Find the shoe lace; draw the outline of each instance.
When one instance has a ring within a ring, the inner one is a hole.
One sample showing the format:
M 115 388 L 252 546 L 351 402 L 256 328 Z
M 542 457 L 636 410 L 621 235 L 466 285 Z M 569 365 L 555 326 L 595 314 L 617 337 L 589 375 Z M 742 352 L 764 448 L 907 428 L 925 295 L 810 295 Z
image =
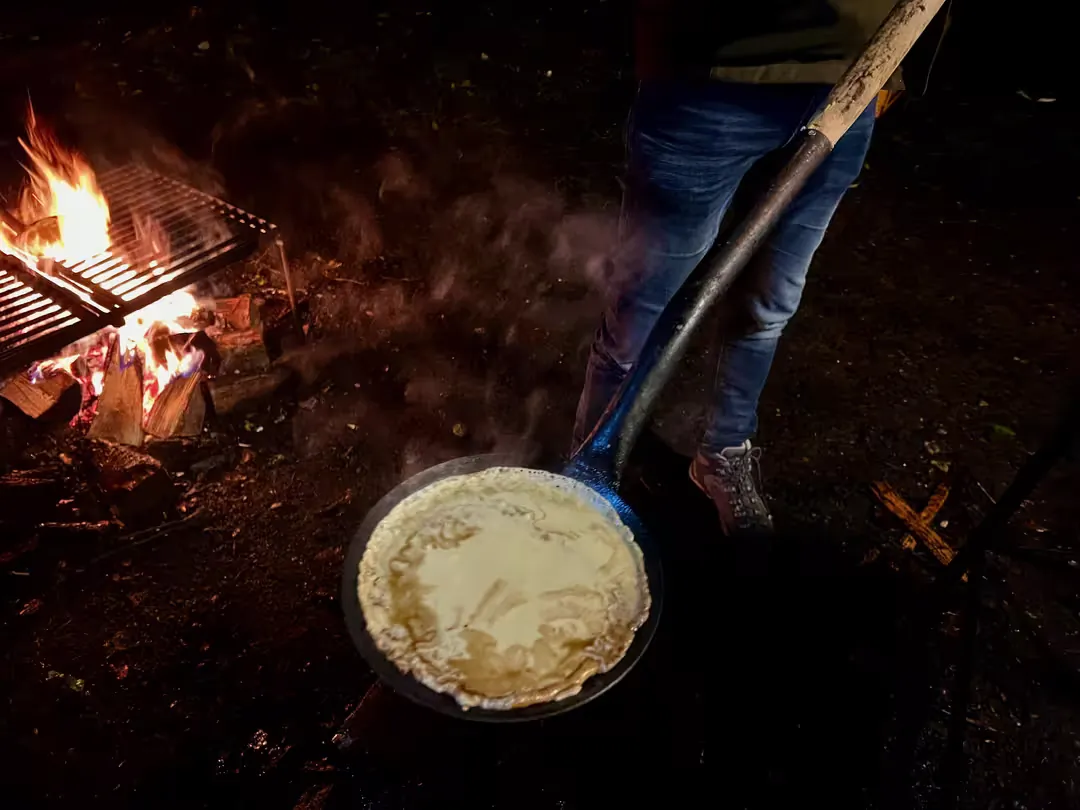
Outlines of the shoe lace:
M 754 511 L 764 508 L 759 492 L 762 478 L 760 464 L 762 448 L 753 447 L 745 452 L 734 456 L 719 456 L 718 461 L 726 487 L 732 496 L 731 501 L 733 510 L 737 516 L 742 516 L 747 510 Z

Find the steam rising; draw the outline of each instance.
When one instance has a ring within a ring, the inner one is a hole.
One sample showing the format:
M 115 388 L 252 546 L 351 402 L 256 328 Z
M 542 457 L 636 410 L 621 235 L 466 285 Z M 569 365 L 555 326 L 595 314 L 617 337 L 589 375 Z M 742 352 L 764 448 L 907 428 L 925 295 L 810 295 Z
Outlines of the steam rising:
M 321 342 L 337 342 L 341 355 L 316 358 L 313 352 L 295 354 L 291 360 L 313 377 L 326 373 L 351 381 L 358 393 L 335 405 L 357 429 L 342 433 L 320 418 L 301 416 L 294 423 L 294 437 L 300 451 L 314 455 L 350 439 L 370 452 L 376 445 L 397 456 L 403 477 L 448 458 L 479 452 L 507 452 L 525 461 L 566 451 L 576 400 L 548 393 L 579 390 L 586 352 L 597 323 L 616 236 L 616 220 L 611 212 L 574 211 L 549 187 L 516 173 L 493 173 L 473 180 L 471 191 L 450 193 L 419 172 L 401 151 L 393 151 L 374 163 L 374 194 L 332 186 L 324 192 L 323 212 L 335 220 L 343 241 L 335 258 L 309 255 L 302 263 Z M 388 378 L 396 395 L 376 403 L 374 391 L 386 391 Z
M 267 216 L 282 228 L 301 295 L 309 300 L 314 339 L 282 359 L 299 373 L 304 391 L 327 389 L 312 409 L 300 408 L 292 418 L 294 445 L 302 456 L 349 452 L 363 469 L 396 469 L 405 474 L 443 459 L 478 452 L 509 451 L 525 460 L 566 451 L 587 349 L 599 320 L 602 292 L 608 285 L 617 226 L 614 209 L 572 205 L 549 183 L 538 182 L 487 143 L 478 157 L 443 143 L 440 148 L 380 149 L 371 157 L 328 158 L 317 140 L 299 141 L 294 154 L 253 154 L 248 144 L 254 132 L 296 127 L 298 132 L 320 132 L 316 110 L 292 103 L 242 111 L 213 130 L 211 162 L 190 160 L 159 137 L 112 110 L 89 110 L 76 122 L 93 161 L 101 166 L 133 160 Z M 205 291 L 215 295 L 235 293 L 227 274 L 216 274 Z M 270 287 L 285 286 L 275 267 L 269 268 Z

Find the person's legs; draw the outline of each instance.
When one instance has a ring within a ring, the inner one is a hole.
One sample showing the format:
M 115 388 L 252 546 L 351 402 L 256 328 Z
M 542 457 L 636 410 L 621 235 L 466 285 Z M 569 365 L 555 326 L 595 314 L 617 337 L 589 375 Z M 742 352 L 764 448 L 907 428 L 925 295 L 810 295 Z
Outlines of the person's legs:
M 718 366 L 712 413 L 702 440 L 701 451 L 714 454 L 726 448 L 739 447 L 753 435 L 757 425 L 757 404 L 768 375 L 782 330 L 798 307 L 810 262 L 841 199 L 861 171 L 873 128 L 872 104 L 846 134 L 789 208 L 756 259 L 765 263 L 765 270 L 757 288 L 749 294 L 747 315 L 753 331 L 725 340 Z
M 628 134 L 629 171 L 624 206 L 625 239 L 617 258 L 616 285 L 591 350 L 574 431 L 575 448 L 588 436 L 635 360 L 660 313 L 715 240 L 719 223 L 743 175 L 758 158 L 786 143 L 806 111 L 811 92 L 715 83 L 695 85 L 643 85 L 632 113 Z

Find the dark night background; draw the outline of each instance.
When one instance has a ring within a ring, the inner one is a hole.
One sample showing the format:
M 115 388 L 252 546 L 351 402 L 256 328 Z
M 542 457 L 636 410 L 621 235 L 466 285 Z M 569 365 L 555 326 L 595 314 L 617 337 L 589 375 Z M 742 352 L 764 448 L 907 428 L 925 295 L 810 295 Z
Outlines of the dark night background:
M 183 503 L 203 509 L 205 524 L 129 550 L 98 540 L 47 537 L 24 520 L 1 541 L 0 787 L 6 807 L 180 806 L 581 808 L 632 802 L 760 807 L 823 799 L 833 806 L 933 806 L 959 791 L 961 807 L 1074 807 L 1080 799 L 1080 717 L 1075 470 L 1055 473 L 1012 525 L 1016 542 L 1064 563 L 1046 566 L 991 554 L 966 739 L 967 785 L 941 766 L 960 651 L 959 592 L 940 621 L 922 635 L 915 625 L 935 559 L 901 547 L 902 526 L 869 495 L 872 481 L 887 480 L 918 509 L 949 470 L 956 477 L 941 533 L 958 545 L 1042 437 L 1063 400 L 1079 343 L 1074 227 L 1080 200 L 1074 33 L 1051 2 L 1008 8 L 959 0 L 927 82 L 917 81 L 880 122 L 864 174 L 843 203 L 813 268 L 803 307 L 788 332 L 762 407 L 765 483 L 782 534 L 771 551 L 721 541 L 711 507 L 689 487 L 683 459 L 711 376 L 709 339 L 688 362 L 638 456 L 626 493 L 663 541 L 670 591 L 658 640 L 625 684 L 581 711 L 537 725 L 491 728 L 432 716 L 379 687 L 346 636 L 337 600 L 343 548 L 370 505 L 404 477 L 445 458 L 505 448 L 548 460 L 565 451 L 618 209 L 622 127 L 633 92 L 629 3 L 400 4 L 100 3 L 62 12 L 31 3 L 5 10 L 0 27 L 0 193 L 15 192 L 26 99 L 96 162 L 142 159 L 279 223 L 296 268 L 316 340 L 280 360 L 293 372 L 292 386 L 254 412 L 213 424 L 204 439 L 163 452 Z M 80 443 L 61 426 L 32 426 L 0 412 L 1 471 L 48 464 Z M 217 295 L 281 285 L 259 259 L 214 278 Z M 920 43 L 911 76 L 929 61 L 937 41 Z

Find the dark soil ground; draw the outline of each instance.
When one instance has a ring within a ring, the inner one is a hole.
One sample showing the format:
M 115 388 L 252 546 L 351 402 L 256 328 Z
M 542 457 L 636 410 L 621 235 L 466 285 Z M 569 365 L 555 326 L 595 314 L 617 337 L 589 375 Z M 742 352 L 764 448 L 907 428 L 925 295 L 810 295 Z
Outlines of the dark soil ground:
M 664 545 L 668 592 L 660 633 L 642 662 L 619 688 L 579 711 L 535 725 L 491 727 L 453 721 L 412 706 L 377 684 L 346 635 L 338 598 L 342 555 L 369 506 L 406 476 L 446 458 L 500 449 L 539 462 L 565 453 L 587 347 L 596 321 L 618 205 L 622 123 L 632 94 L 626 9 L 600 1 L 565 11 L 481 5 L 468 12 L 406 4 L 341 12 L 314 2 L 276 13 L 166 5 L 49 20 L 30 8 L 0 33 L 5 189 L 18 181 L 16 142 L 28 88 L 39 110 L 99 162 L 142 158 L 274 220 L 283 227 L 311 324 L 311 342 L 279 360 L 294 372 L 290 386 L 254 411 L 214 422 L 199 441 L 158 446 L 178 502 L 90 539 L 36 527 L 35 505 L 8 506 L 0 562 L 3 640 L 0 784 L 7 806 L 218 806 L 252 802 L 268 807 L 594 807 L 651 799 L 758 807 L 825 798 L 833 806 L 927 806 L 958 792 L 964 807 L 1072 807 L 1080 800 L 1080 717 L 1075 470 L 1055 473 L 1013 523 L 1013 538 L 1035 561 L 991 556 L 965 738 L 966 784 L 942 766 L 961 648 L 959 591 L 940 621 L 919 622 L 928 578 L 941 568 L 925 550 L 902 548 L 903 527 L 874 502 L 869 484 L 886 479 L 918 509 L 945 475 L 955 479 L 939 530 L 957 546 L 1047 431 L 1064 397 L 1080 324 L 1072 234 L 1077 212 L 1077 121 L 1074 100 L 1033 52 L 1015 71 L 986 53 L 1025 24 L 973 23 L 961 7 L 926 97 L 905 99 L 882 120 L 863 177 L 844 202 L 817 258 L 801 312 L 787 333 L 761 412 L 765 483 L 781 532 L 771 547 L 721 540 L 711 508 L 687 483 L 684 465 L 711 376 L 707 338 L 667 398 L 656 432 L 642 443 L 625 492 Z M 2 412 L 2 472 L 62 465 L 73 498 L 93 473 L 89 445 L 67 426 L 34 424 Z M 264 257 L 216 277 L 213 291 L 279 293 L 282 276 Z M 109 503 L 90 500 L 81 516 L 108 515 Z M 166 520 L 171 529 L 133 535 Z

